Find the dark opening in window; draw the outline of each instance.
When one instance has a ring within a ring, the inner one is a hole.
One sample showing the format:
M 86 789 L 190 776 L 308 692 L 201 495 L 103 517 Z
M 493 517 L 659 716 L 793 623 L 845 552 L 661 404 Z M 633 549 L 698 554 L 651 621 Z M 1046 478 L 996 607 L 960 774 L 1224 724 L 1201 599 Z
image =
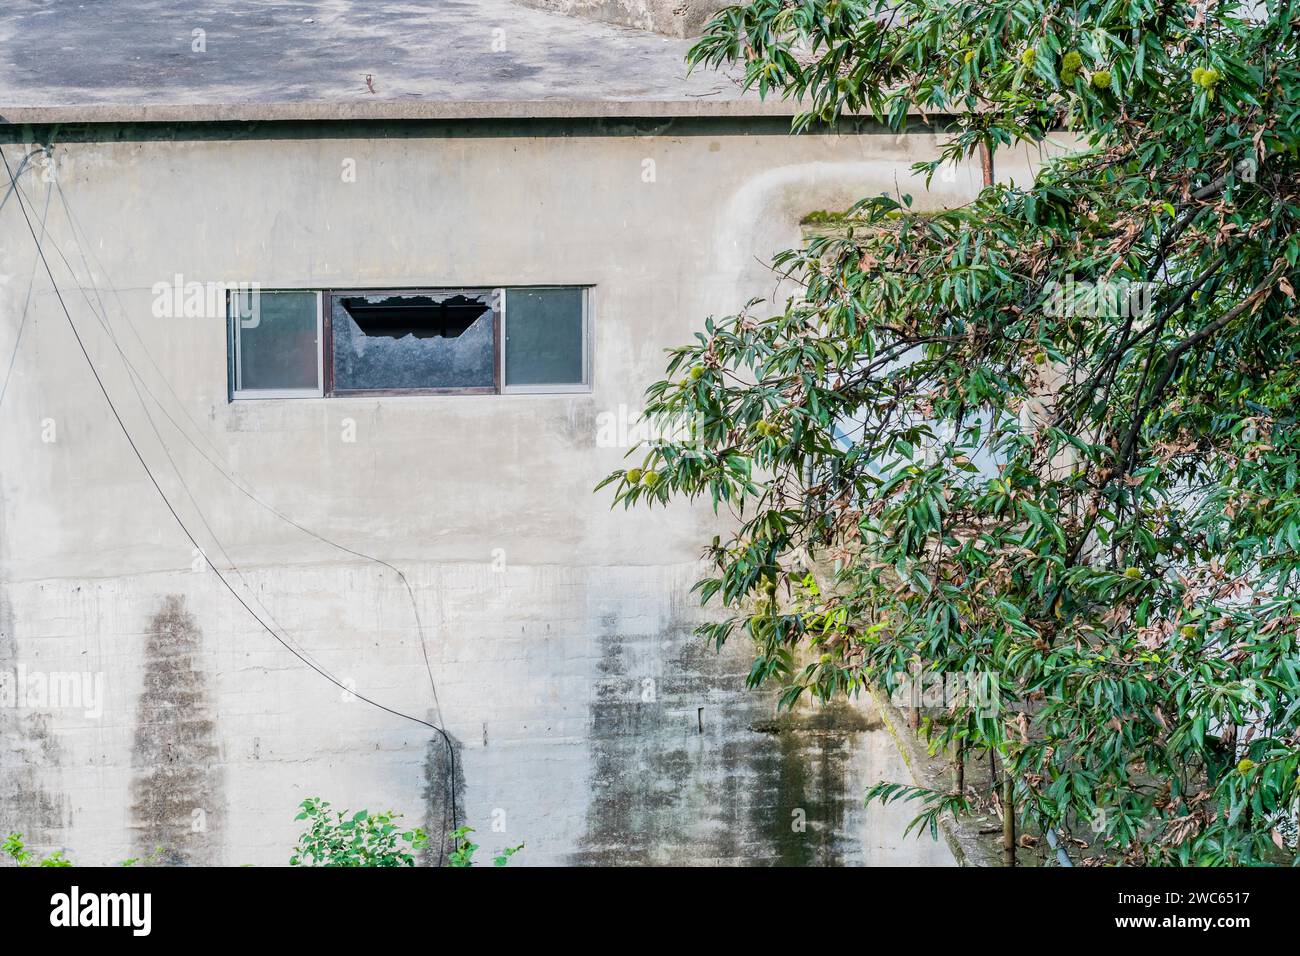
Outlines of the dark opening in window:
M 366 336 L 383 336 L 398 339 L 408 335 L 423 339 L 435 337 L 457 338 L 469 329 L 481 316 L 490 311 L 489 306 L 479 298 L 473 298 L 463 295 L 454 295 L 441 300 L 423 295 L 377 297 L 346 297 L 341 300 L 344 308 Z

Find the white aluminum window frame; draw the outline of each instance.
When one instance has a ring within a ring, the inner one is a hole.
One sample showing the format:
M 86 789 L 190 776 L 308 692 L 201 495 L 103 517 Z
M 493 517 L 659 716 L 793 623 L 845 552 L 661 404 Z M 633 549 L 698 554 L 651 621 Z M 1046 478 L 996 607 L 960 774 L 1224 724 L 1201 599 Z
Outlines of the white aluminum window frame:
M 501 287 L 500 340 L 499 367 L 498 371 L 499 393 L 505 395 L 538 394 L 579 394 L 592 392 L 593 326 L 593 307 L 594 287 L 590 285 L 568 285 L 549 284 L 545 285 L 515 286 Z M 508 298 L 513 290 L 522 292 L 579 288 L 582 293 L 582 383 L 510 385 L 506 377 L 506 359 L 509 312 Z
M 281 288 L 277 289 L 259 289 L 257 294 L 308 293 L 314 294 L 316 302 L 316 338 L 317 382 L 315 389 L 292 388 L 276 389 L 242 389 L 239 384 L 242 373 L 242 355 L 240 337 L 240 323 L 235 312 L 234 297 L 239 292 L 232 292 L 228 299 L 227 308 L 230 340 L 233 358 L 233 366 L 230 383 L 232 400 L 320 398 L 324 397 L 324 345 L 323 290 Z

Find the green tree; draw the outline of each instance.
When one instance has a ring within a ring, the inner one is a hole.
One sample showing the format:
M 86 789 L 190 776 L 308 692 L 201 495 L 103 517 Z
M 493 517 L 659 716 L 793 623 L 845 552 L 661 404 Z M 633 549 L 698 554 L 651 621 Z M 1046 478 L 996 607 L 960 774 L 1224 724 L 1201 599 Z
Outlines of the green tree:
M 745 634 L 757 647 L 750 683 L 779 682 L 782 703 L 895 686 L 909 669 L 992 682 L 992 695 L 960 694 L 923 725 L 934 746 L 996 752 L 1011 778 L 1021 825 L 1081 839 L 1094 860 L 1135 864 L 1247 864 L 1294 860 L 1300 709 L 1300 428 L 1300 322 L 1295 299 L 1300 181 L 1300 16 L 1294 3 L 994 0 L 763 0 L 719 12 L 690 55 L 696 66 L 742 64 L 750 87 L 803 100 L 795 131 L 862 113 L 898 132 L 941 115 L 947 143 L 919 172 L 1000 150 L 1063 144 L 1032 183 L 987 185 L 969 205 L 921 216 L 906 196 L 866 197 L 843 216 L 844 231 L 774 257 L 798 293 L 782 305 L 752 301 L 735 315 L 708 319 L 693 343 L 672 351 L 667 378 L 648 387 L 646 414 L 693 422 L 691 438 L 641 447 L 635 467 L 605 479 L 627 506 L 702 496 L 734 515 L 734 531 L 706 548 L 717 571 L 696 586 L 703 600 L 720 599 L 728 616 L 700 629 L 714 643 Z M 921 822 L 968 809 L 968 796 L 882 783 L 868 797 L 921 800 Z M 836 569 L 820 589 L 807 570 L 821 561 Z

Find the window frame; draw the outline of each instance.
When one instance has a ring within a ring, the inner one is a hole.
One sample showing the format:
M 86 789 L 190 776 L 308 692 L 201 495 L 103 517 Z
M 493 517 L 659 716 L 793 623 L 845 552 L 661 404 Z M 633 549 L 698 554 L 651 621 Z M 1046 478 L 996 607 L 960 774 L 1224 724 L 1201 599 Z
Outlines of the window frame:
M 267 389 L 240 389 L 242 349 L 239 324 L 235 308 L 235 296 L 243 293 L 238 290 L 230 290 L 227 294 L 227 316 L 229 360 L 228 384 L 231 400 L 290 399 L 320 398 L 325 396 L 324 326 L 323 313 L 323 290 L 282 288 L 266 289 L 258 287 L 257 294 L 314 294 L 316 302 L 317 384 L 315 389 L 293 388 Z
M 523 286 L 503 287 L 501 301 L 500 344 L 497 357 L 498 366 L 497 377 L 500 394 L 567 394 L 588 393 L 592 391 L 592 361 L 593 337 L 591 300 L 594 288 L 589 285 L 565 285 L 549 284 Z M 578 288 L 582 294 L 582 381 L 578 383 L 552 384 L 508 385 L 505 375 L 506 351 L 506 332 L 508 327 L 509 295 L 512 290 L 531 291 Z
M 533 285 L 425 285 L 369 287 L 346 286 L 323 288 L 258 288 L 261 293 L 313 293 L 317 299 L 317 389 L 239 389 L 241 349 L 232 292 L 227 296 L 228 390 L 230 401 L 281 399 L 376 397 L 415 397 L 473 395 L 513 395 L 580 394 L 593 392 L 594 338 L 594 284 L 564 284 L 550 283 Z M 385 388 L 339 389 L 335 387 L 332 313 L 334 300 L 339 297 L 389 295 L 397 296 L 426 295 L 487 294 L 494 316 L 493 347 L 493 386 L 438 388 Z M 505 377 L 505 336 L 510 292 L 514 290 L 576 289 L 582 292 L 582 382 L 549 385 L 537 384 L 509 386 Z

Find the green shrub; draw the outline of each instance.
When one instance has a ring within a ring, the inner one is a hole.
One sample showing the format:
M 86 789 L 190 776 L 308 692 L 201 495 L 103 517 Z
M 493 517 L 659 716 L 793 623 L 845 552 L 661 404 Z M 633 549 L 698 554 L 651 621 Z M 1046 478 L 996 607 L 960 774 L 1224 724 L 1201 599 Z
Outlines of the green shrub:
M 465 826 L 453 831 L 452 835 L 455 847 L 449 858 L 449 865 L 453 867 L 467 867 L 473 865 L 473 855 L 480 846 L 468 840 L 468 835 L 474 832 L 473 828 Z M 493 866 L 500 867 L 507 865 L 509 858 L 524 848 L 524 843 L 516 846 L 502 849 L 493 859 Z
M 71 861 L 65 858 L 63 850 L 58 850 L 46 857 L 40 858 L 26 848 L 21 833 L 11 832 L 0 845 L 0 850 L 16 862 L 19 867 L 72 867 Z
M 416 853 L 428 845 L 428 837 L 424 830 L 417 828 L 401 830 L 396 822 L 402 815 L 392 812 L 373 814 L 363 809 L 349 815 L 349 811 L 330 811 L 330 803 L 315 797 L 303 800 L 297 820 L 310 823 L 299 839 L 289 863 L 294 866 L 370 867 L 393 866 L 416 866 Z

